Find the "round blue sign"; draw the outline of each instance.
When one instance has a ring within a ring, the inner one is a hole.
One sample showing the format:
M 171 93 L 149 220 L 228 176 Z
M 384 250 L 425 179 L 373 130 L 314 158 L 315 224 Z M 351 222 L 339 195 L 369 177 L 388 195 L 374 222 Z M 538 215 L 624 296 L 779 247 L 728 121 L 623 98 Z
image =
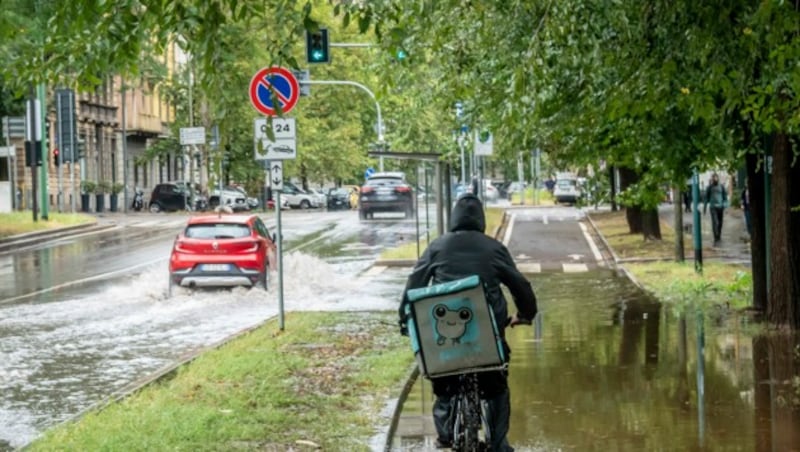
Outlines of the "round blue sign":
M 375 173 L 375 169 L 371 167 L 370 167 L 365 170 L 365 179 L 367 179 Z

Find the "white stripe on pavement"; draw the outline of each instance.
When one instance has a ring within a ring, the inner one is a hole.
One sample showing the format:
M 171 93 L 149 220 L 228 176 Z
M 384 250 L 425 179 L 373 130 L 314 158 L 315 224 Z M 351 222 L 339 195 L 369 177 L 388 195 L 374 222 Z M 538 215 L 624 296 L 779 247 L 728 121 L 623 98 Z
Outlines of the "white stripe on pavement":
M 516 217 L 516 214 L 511 214 L 511 217 L 509 221 L 508 220 L 508 225 L 504 235 L 503 244 L 506 246 L 508 246 L 511 236 L 515 221 Z
M 588 272 L 588 266 L 583 263 L 578 264 L 568 263 L 563 263 L 562 266 L 564 273 L 573 273 Z
M 588 232 L 587 226 L 583 223 L 579 222 L 580 227 L 582 231 L 597 262 L 602 262 L 602 257 L 596 245 L 591 237 Z
M 518 270 L 523 273 L 541 273 L 541 263 L 521 263 L 517 264 Z

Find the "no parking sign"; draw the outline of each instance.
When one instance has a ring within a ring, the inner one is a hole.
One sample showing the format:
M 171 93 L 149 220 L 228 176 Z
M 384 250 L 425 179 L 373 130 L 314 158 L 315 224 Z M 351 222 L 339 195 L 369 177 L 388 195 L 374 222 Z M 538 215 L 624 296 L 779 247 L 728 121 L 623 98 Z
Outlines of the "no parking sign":
M 249 87 L 249 95 L 251 102 L 256 110 L 265 115 L 270 116 L 276 116 L 279 108 L 273 104 L 273 91 L 283 113 L 288 113 L 296 104 L 300 94 L 300 88 L 297 79 L 291 71 L 282 67 L 274 66 L 260 69 L 252 78 Z

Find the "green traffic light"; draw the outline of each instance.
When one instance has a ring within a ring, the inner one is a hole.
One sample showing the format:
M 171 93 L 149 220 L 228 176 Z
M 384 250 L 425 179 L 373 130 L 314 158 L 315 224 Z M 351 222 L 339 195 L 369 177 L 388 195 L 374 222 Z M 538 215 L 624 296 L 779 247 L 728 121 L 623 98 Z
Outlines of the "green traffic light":
M 397 53 L 397 58 L 398 60 L 402 60 L 406 58 L 407 54 L 404 50 L 399 50 Z
M 324 52 L 321 50 L 316 50 L 312 51 L 312 59 L 315 61 L 322 61 L 325 59 L 324 56 Z

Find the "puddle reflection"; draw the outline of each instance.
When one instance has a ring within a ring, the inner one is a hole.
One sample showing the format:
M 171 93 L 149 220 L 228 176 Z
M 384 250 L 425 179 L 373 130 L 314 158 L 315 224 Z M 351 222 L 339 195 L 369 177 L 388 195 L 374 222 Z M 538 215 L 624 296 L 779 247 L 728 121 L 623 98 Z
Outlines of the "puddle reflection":
M 800 366 L 800 343 L 797 336 L 752 334 L 756 328 L 743 317 L 711 315 L 694 312 L 678 313 L 650 299 L 626 280 L 601 271 L 585 274 L 540 274 L 534 281 L 543 315 L 537 328 L 517 328 L 508 331 L 512 352 L 510 383 L 513 407 L 509 440 L 519 450 L 730 450 L 783 451 L 800 449 Z M 432 426 L 429 421 L 431 398 L 427 382 L 418 383 L 404 409 L 394 450 L 431 450 Z

